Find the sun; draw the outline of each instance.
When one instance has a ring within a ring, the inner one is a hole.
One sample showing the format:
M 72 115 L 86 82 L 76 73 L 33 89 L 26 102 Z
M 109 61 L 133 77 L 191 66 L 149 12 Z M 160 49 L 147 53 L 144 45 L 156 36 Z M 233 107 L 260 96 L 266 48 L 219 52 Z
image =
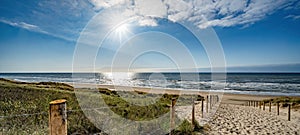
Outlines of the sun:
M 120 25 L 120 26 L 116 28 L 116 32 L 122 34 L 122 33 L 126 33 L 129 32 L 128 25 L 127 24 L 124 24 Z
M 120 26 L 116 27 L 115 32 L 116 35 L 114 36 L 117 36 L 119 40 L 120 43 L 127 39 L 131 33 L 129 27 L 129 25 L 127 24 L 121 24 Z

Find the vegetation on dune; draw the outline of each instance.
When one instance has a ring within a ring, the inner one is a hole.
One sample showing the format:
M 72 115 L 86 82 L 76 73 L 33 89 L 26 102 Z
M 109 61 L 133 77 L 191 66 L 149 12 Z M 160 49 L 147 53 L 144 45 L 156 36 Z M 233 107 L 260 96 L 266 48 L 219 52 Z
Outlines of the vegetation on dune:
M 76 99 L 75 93 L 67 90 L 58 89 L 55 87 L 49 85 L 57 85 L 48 83 L 49 88 L 44 88 L 38 87 L 37 83 L 22 83 L 0 79 L 0 116 L 6 116 L 0 119 L 0 133 L 3 132 L 3 134 L 48 134 L 48 120 L 49 102 L 58 99 L 67 99 L 67 104 L 68 110 L 79 110 L 80 108 Z M 68 131 L 71 133 L 77 132 L 79 133 L 100 132 L 84 115 L 81 111 L 68 113 Z
M 73 86 L 69 85 L 69 84 L 54 82 L 22 82 L 0 78 L 0 81 L 2 86 L 8 85 L 12 86 L 10 85 L 15 85 L 27 87 L 32 88 L 45 88 L 61 90 L 67 90 L 72 91 L 74 90 Z
M 72 133 L 85 134 L 98 133 L 102 131 L 97 129 L 94 124 L 89 121 L 80 109 L 73 87 L 67 84 L 50 82 L 31 83 L 12 81 L 13 80 L 0 79 L 0 116 L 6 116 L 4 117 L 0 117 L 0 133 L 7 134 L 48 134 L 48 116 L 49 102 L 58 99 L 67 99 L 67 110 L 73 110 L 68 112 L 68 131 L 71 135 Z M 162 95 L 143 92 L 118 92 L 105 89 L 99 89 L 97 93 L 92 96 L 97 96 L 101 93 L 102 98 L 112 111 L 125 118 L 137 121 L 146 120 L 150 120 L 158 117 L 163 114 L 168 113 L 170 105 L 170 100 L 174 98 L 178 99 L 178 95 L 170 95 L 166 94 Z M 189 129 L 188 123 L 184 122 L 176 131 L 177 134 L 184 134 L 188 132 L 194 132 L 202 129 L 199 125 L 192 130 Z M 181 96 L 183 100 L 183 104 L 191 104 L 191 96 Z M 162 122 L 157 122 L 163 127 L 168 127 L 169 122 L 167 119 Z M 156 125 L 149 125 L 143 128 L 150 131 Z M 152 97 L 155 99 L 159 97 L 154 103 L 150 102 Z M 144 97 L 150 97 L 149 102 L 152 103 L 147 105 L 148 99 Z M 135 102 L 142 104 L 142 105 L 131 104 Z M 35 114 L 33 115 L 23 115 L 25 114 Z M 194 97 L 198 99 L 202 97 Z M 176 117 L 175 121 L 179 119 Z M 94 100 L 89 102 L 95 102 Z
M 190 135 L 201 134 L 205 134 L 205 131 L 208 131 L 207 126 L 204 127 L 200 126 L 198 122 L 196 121 L 194 121 L 194 125 L 186 119 L 184 119 L 182 123 L 177 128 L 172 131 L 172 134 L 177 135 Z
M 155 118 L 159 117 L 164 114 L 169 112 L 170 108 L 170 102 L 172 98 L 176 98 L 176 99 L 180 96 L 176 95 L 169 95 L 165 94 L 160 97 L 155 103 L 147 105 L 146 103 L 142 104 L 143 102 L 147 102 L 146 100 L 147 94 L 143 92 L 144 93 L 138 92 L 122 92 L 122 94 L 120 94 L 124 97 L 120 97 L 116 91 L 111 91 L 107 89 L 99 89 L 99 91 L 102 95 L 102 97 L 107 105 L 113 108 L 110 109 L 115 112 L 117 114 L 125 118 L 137 121 L 144 120 L 151 120 Z M 132 102 L 137 102 L 140 104 L 133 104 L 130 102 L 126 101 L 126 99 L 129 100 L 136 100 Z M 138 96 L 136 95 L 141 95 L 143 96 Z M 134 98 L 132 98 L 133 94 Z M 126 98 L 126 97 L 130 97 L 130 98 Z
M 277 103 L 281 103 L 282 108 L 283 107 L 287 107 L 289 103 L 290 104 L 295 108 L 296 106 L 296 108 L 300 107 L 299 104 L 300 106 L 300 97 L 277 97 L 279 98 L 275 98 L 263 100 L 265 103 L 270 103 L 268 102 Z

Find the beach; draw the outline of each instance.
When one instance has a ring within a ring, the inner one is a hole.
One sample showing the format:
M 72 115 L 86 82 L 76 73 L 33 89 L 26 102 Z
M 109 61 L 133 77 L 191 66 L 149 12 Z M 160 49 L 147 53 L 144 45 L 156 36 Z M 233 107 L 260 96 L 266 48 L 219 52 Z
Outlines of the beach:
M 288 116 L 288 111 L 287 107 L 280 107 L 280 115 L 277 115 L 277 110 L 276 106 L 272 105 L 271 108 L 271 112 L 269 112 L 269 106 L 266 106 L 265 110 L 263 110 L 263 107 L 259 108 L 260 107 L 246 106 L 246 101 L 252 100 L 256 100 L 258 101 L 268 99 L 281 97 L 279 96 L 266 96 L 256 95 L 234 94 L 224 94 L 222 100 L 220 104 L 213 107 L 212 109 L 217 111 L 208 118 L 202 118 L 201 106 L 200 102 L 195 105 L 195 117 L 197 121 L 201 124 L 206 124 L 209 128 L 207 132 L 209 134 L 217 135 L 230 134 L 236 135 L 241 134 L 247 135 L 248 134 L 254 135 L 261 134 L 272 134 L 289 135 L 291 134 L 296 135 L 300 134 L 300 110 L 299 106 L 291 110 L 291 120 L 289 121 L 287 120 Z M 176 111 L 179 116 L 183 119 L 187 119 L 192 120 L 192 106 L 179 106 Z M 204 115 L 206 115 L 206 109 L 204 109 Z M 204 101 L 204 107 L 206 104 Z M 188 112 L 188 117 L 186 116 Z
M 280 115 L 277 115 L 277 109 L 276 104 L 272 104 L 271 108 L 271 112 L 269 112 L 269 106 L 265 105 L 265 111 L 261 107 L 247 106 L 248 101 L 261 101 L 284 97 L 286 96 L 272 95 L 235 94 L 229 93 L 203 92 L 187 90 L 166 89 L 154 88 L 119 86 L 108 85 L 72 84 L 76 87 L 75 90 L 78 89 L 94 88 L 113 91 L 132 92 L 138 94 L 135 96 L 142 98 L 148 98 L 146 93 L 150 94 L 157 94 L 178 95 L 184 97 L 185 104 L 175 104 L 175 113 L 178 119 L 192 121 L 192 101 L 196 100 L 190 97 L 194 96 L 195 97 L 199 95 L 204 98 L 203 106 L 204 110 L 203 115 L 201 110 L 202 106 L 201 101 L 195 101 L 195 119 L 201 126 L 206 128 L 201 133 L 195 132 L 197 134 L 248 134 L 300 134 L 300 109 L 299 104 L 294 104 L 291 110 L 291 120 L 288 122 L 287 115 L 287 107 L 280 106 Z M 69 99 L 68 104 L 71 107 L 68 109 L 79 109 L 77 103 L 76 98 L 70 84 L 68 85 L 57 83 L 28 83 L 4 80 L 1 81 L 1 91 L 8 96 L 2 99 L 4 104 L 8 99 L 12 101 L 13 105 L 9 105 L 3 104 L 7 107 L 16 106 L 20 103 L 29 104 L 22 109 L 11 110 L 15 114 L 23 113 L 24 108 L 29 114 L 32 111 L 28 111 L 33 107 L 32 101 L 37 98 L 50 98 L 45 102 L 41 102 L 44 100 L 38 100 L 42 105 L 35 105 L 43 108 L 43 111 L 47 112 L 47 102 L 59 98 L 65 98 Z M 212 105 L 207 113 L 206 107 L 207 100 L 206 97 L 211 95 L 218 96 L 220 100 Z M 36 128 L 36 124 L 32 123 L 21 124 L 22 129 L 13 129 L 12 131 L 19 132 L 32 127 Z M 43 114 L 44 119 L 38 119 L 36 120 L 44 123 L 42 130 L 37 132 L 47 132 L 47 126 L 44 124 L 47 123 L 47 113 Z M 79 123 L 71 119 L 73 123 L 70 128 L 70 131 L 82 131 L 75 126 Z M 114 96 L 110 93 L 105 97 L 119 100 L 123 97 Z M 2 122 L 6 123 L 10 122 L 10 118 L 5 116 Z M 169 99 L 163 102 L 163 104 L 167 105 L 172 101 Z M 13 119 L 20 122 L 19 115 Z M 2 127 L 4 131 L 12 127 Z M 71 114 L 72 117 L 76 117 L 80 114 Z M 85 128 L 90 128 L 90 126 L 82 125 Z M 2 115 L 7 115 L 3 109 Z M 88 121 L 83 116 L 82 121 Z M 37 106 L 34 110 L 40 111 Z M 11 124 L 17 124 L 13 120 Z M 51 95 L 52 96 L 43 96 L 46 94 Z M 113 106 L 118 106 L 115 102 Z M 300 97 L 292 97 L 296 99 Z M 163 108 L 167 110 L 169 108 Z M 170 121 L 166 121 L 167 124 Z M 31 131 L 26 133 L 32 133 Z
M 128 88 L 127 86 L 126 90 L 130 90 L 157 93 L 161 93 L 165 92 L 169 94 L 196 94 L 205 97 L 210 94 L 213 95 L 218 95 L 222 98 L 220 104 L 214 106 L 212 109 L 217 111 L 208 118 L 202 118 L 201 103 L 197 102 L 195 106 L 195 118 L 201 125 L 205 124 L 210 128 L 206 133 L 213 134 L 234 134 L 254 134 L 252 135 L 261 134 L 292 134 L 296 135 L 300 134 L 300 110 L 299 106 L 291 110 L 291 120 L 289 121 L 287 120 L 288 116 L 288 112 L 287 107 L 280 107 L 280 115 L 277 115 L 277 109 L 274 103 L 271 107 L 271 112 L 269 112 L 269 106 L 266 105 L 265 110 L 263 110 L 262 104 L 260 108 L 259 107 L 247 106 L 247 101 L 260 101 L 277 98 L 283 97 L 285 96 L 263 95 L 237 94 L 206 92 L 185 91 L 167 90 L 158 89 L 140 88 L 136 87 Z M 188 106 L 176 106 L 176 114 L 182 119 L 188 119 L 190 122 L 192 119 L 192 105 Z M 122 86 L 101 86 L 99 87 L 112 89 L 114 88 L 118 89 L 122 89 Z M 206 115 L 206 102 L 204 102 L 204 115 Z
M 219 106 L 218 110 L 211 121 L 210 119 L 209 123 L 208 123 L 211 128 L 210 134 L 254 134 L 252 135 L 259 134 L 292 134 L 296 135 L 300 133 L 299 122 L 299 111 L 293 111 L 293 117 L 292 121 L 287 121 L 287 119 L 281 116 L 277 116 L 276 114 L 261 110 L 257 108 L 237 105 L 227 104 L 223 104 Z

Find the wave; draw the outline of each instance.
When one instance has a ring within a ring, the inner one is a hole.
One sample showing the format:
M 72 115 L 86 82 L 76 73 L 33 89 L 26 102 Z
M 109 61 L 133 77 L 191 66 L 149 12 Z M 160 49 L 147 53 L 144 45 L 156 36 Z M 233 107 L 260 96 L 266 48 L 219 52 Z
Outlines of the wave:
M 300 91 L 300 74 L 236 74 L 227 74 L 227 79 L 223 80 L 213 81 L 211 78 L 211 74 L 191 73 L 186 74 L 172 73 L 164 73 L 157 75 L 157 73 L 148 73 L 128 74 L 131 76 L 126 76 L 124 73 L 122 78 L 116 74 L 117 78 L 100 73 L 76 73 L 78 74 L 67 73 L 5 73 L 7 74 L 1 73 L 0 78 L 4 78 L 11 79 L 19 81 L 32 82 L 47 82 L 78 83 L 94 84 L 117 85 L 127 86 L 148 87 L 158 88 L 177 89 L 189 90 L 210 91 L 219 91 L 231 93 L 260 94 L 270 94 L 274 95 L 279 94 L 279 95 L 290 94 L 299 95 Z

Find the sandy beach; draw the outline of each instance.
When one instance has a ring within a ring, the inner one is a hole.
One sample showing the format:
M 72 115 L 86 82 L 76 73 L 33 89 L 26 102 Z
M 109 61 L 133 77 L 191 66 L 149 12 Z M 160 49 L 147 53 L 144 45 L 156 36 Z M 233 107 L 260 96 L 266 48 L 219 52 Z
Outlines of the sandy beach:
M 217 113 L 214 115 L 213 119 L 209 121 L 209 125 L 211 128 L 210 134 L 215 134 L 270 134 L 294 134 L 296 135 L 300 133 L 299 122 L 299 112 L 293 112 L 293 117 L 292 121 L 287 121 L 287 119 L 276 115 L 267 111 L 263 111 L 256 108 L 244 106 L 235 105 L 227 104 L 222 104 L 218 109 Z
M 300 134 L 300 109 L 292 108 L 291 115 L 291 121 L 287 121 L 287 107 L 280 107 L 280 115 L 277 115 L 276 110 L 276 106 L 272 106 L 270 113 L 267 105 L 265 111 L 262 108 L 250 106 L 245 106 L 246 102 L 250 100 L 255 100 L 259 101 L 274 98 L 282 96 L 262 95 L 233 94 L 226 93 L 224 94 L 220 93 L 187 91 L 180 91 L 181 94 L 197 94 L 205 97 L 209 94 L 217 94 L 223 97 L 219 105 L 220 106 L 216 105 L 211 109 L 216 111 L 216 113 L 211 114 L 209 118 L 202 118 L 201 106 L 200 102 L 196 103 L 195 108 L 195 119 L 201 124 L 207 124 L 209 128 L 208 133 L 216 135 L 220 134 L 250 134 L 254 135 L 259 134 L 291 134 L 296 135 Z M 188 106 L 176 106 L 175 111 L 178 117 L 182 119 L 188 119 L 190 122 L 192 118 L 192 105 Z M 153 89 L 133 87 L 134 88 L 126 88 L 128 89 L 141 91 L 146 92 L 159 93 L 164 90 L 158 89 Z M 175 90 L 167 90 L 163 92 L 171 94 L 179 93 Z M 205 108 L 206 104 L 204 101 L 204 115 L 207 115 Z M 101 86 L 107 88 L 112 88 L 112 86 Z
M 287 108 L 280 108 L 280 115 L 277 115 L 275 106 L 272 106 L 272 110 L 273 111 L 269 112 L 268 108 L 264 110 L 257 107 L 246 106 L 234 104 L 226 103 L 222 103 L 218 106 L 216 106 L 212 109 L 216 109 L 216 113 L 211 117 L 207 119 L 201 117 L 202 115 L 201 108 L 201 104 L 195 104 L 195 119 L 201 124 L 207 124 L 209 128 L 208 134 L 216 135 L 231 134 L 235 135 L 240 134 L 249 134 L 253 135 L 262 134 L 272 134 L 289 135 L 291 134 L 296 135 L 300 134 L 300 109 L 292 109 L 291 116 L 291 121 L 287 121 L 287 112 L 288 112 Z M 192 117 L 191 112 L 193 106 L 178 106 L 176 109 L 176 114 L 182 119 L 187 119 L 191 121 Z M 204 109 L 204 115 L 206 115 L 206 109 Z M 203 106 L 206 106 L 205 102 Z M 235 95 L 241 97 L 243 96 Z

